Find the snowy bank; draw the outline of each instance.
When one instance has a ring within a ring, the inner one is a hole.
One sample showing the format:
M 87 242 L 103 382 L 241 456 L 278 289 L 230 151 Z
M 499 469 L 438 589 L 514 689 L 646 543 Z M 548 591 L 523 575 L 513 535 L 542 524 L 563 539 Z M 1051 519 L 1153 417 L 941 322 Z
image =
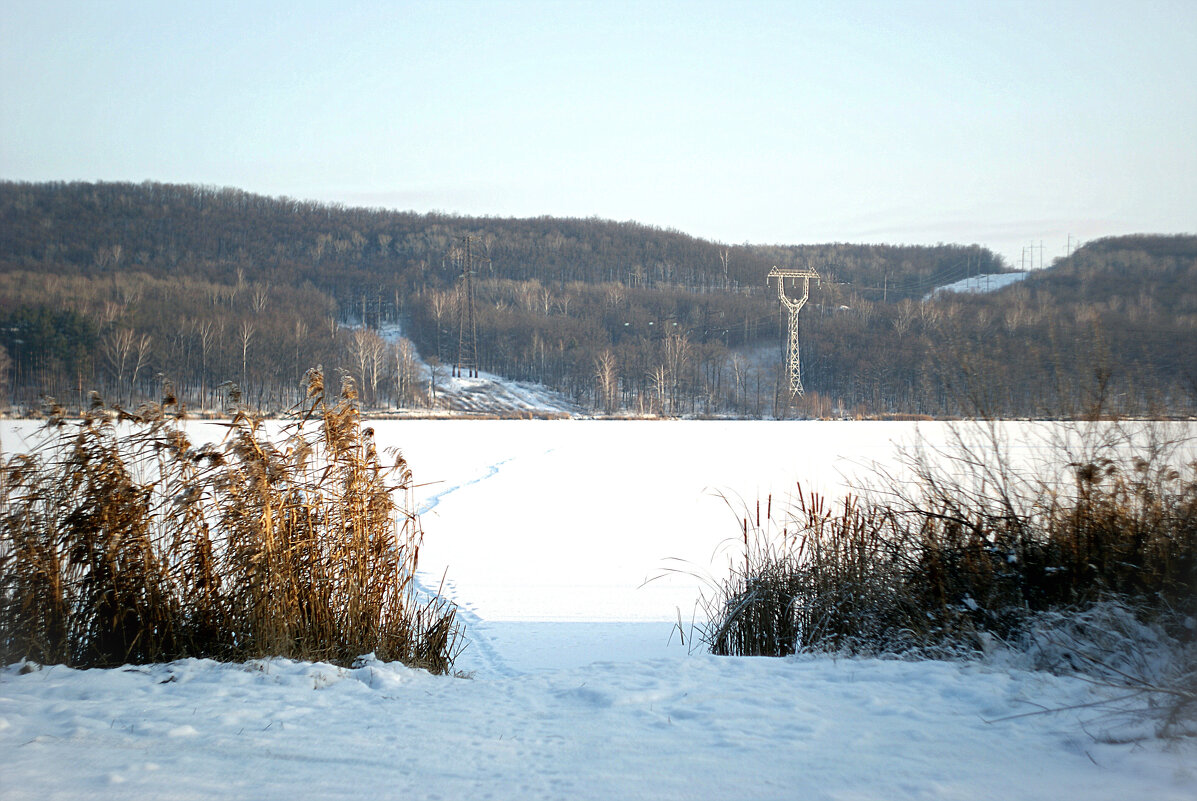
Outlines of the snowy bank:
M 1013 717 L 1032 711 L 1090 702 L 1100 691 L 1078 679 L 952 663 L 826 659 L 740 659 L 693 656 L 644 662 L 598 663 L 578 669 L 500 678 L 451 679 L 369 660 L 356 669 L 278 660 L 235 665 L 193 660 L 166 665 L 83 671 L 54 667 L 21 674 L 15 666 L 0 672 L 0 749 L 5 761 L 0 793 L 4 799 L 103 798 L 369 798 L 616 799 L 1070 799 L 1192 799 L 1197 790 L 1193 743 L 1110 744 L 1088 710 Z

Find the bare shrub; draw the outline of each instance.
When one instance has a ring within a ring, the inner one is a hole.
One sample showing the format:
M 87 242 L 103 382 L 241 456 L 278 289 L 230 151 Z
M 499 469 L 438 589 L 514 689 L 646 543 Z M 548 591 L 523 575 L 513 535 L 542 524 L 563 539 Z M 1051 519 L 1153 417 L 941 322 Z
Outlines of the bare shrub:
M 1086 706 L 1089 712 L 1084 721 L 1087 732 L 1102 742 L 1127 742 L 1150 738 L 1197 737 L 1197 640 L 1180 641 L 1174 634 L 1197 626 L 1192 618 L 1178 618 L 1173 610 L 1134 608 L 1123 600 L 1108 600 L 1078 608 L 1042 612 L 1032 616 L 1015 639 L 992 652 L 993 659 L 1013 666 L 1081 676 L 1101 689 L 1098 699 Z
M 1155 431 L 1107 425 L 1057 443 L 1064 472 L 1037 479 L 1021 471 L 999 440 L 979 445 L 958 435 L 951 449 L 932 453 L 922 444 L 907 456 L 912 480 L 887 476 L 886 491 L 845 499 L 833 508 L 817 495 L 801 493 L 775 518 L 770 497 L 765 516 L 744 514 L 741 523 L 742 558 L 734 559 L 729 577 L 702 601 L 709 621 L 697 634 L 717 654 L 784 654 L 806 649 L 878 654 L 912 652 L 935 655 L 978 652 L 995 640 L 1016 641 L 1040 614 L 1085 608 L 1115 598 L 1145 618 L 1157 619 L 1180 643 L 1193 640 L 1193 631 L 1178 623 L 1197 616 L 1197 463 L 1183 464 L 1183 442 Z

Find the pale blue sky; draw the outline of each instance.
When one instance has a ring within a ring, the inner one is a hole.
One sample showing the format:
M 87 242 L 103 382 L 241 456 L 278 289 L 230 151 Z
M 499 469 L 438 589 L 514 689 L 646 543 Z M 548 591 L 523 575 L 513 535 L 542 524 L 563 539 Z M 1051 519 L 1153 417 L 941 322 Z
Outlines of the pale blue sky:
M 18 180 L 150 180 L 231 186 L 262 193 L 362 205 L 500 216 L 593 216 L 643 222 L 725 242 L 976 242 L 993 247 L 1017 267 L 1024 245 L 1043 241 L 1046 260 L 1062 254 L 1067 239 L 1136 232 L 1197 232 L 1197 0 L 1154 2 L 585 3 L 581 2 L 72 2 L 0 0 L 0 178 Z

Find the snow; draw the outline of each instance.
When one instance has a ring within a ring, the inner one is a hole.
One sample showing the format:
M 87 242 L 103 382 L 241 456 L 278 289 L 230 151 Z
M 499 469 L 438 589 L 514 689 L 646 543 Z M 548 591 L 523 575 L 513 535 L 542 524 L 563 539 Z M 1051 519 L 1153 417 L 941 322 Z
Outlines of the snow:
M 582 412 L 581 408 L 564 394 L 538 383 L 514 381 L 491 373 L 477 370 L 475 376 L 453 376 L 451 364 L 440 365 L 435 368 L 423 360 L 414 344 L 409 343 L 418 380 L 427 384 L 431 379 L 435 388 L 436 410 L 413 410 L 422 415 L 435 415 L 438 411 L 452 415 L 473 414 L 488 415 L 568 416 Z M 389 321 L 378 329 L 379 336 L 386 342 L 397 343 L 404 337 L 402 323 Z
M 926 296 L 927 299 L 944 292 L 975 293 L 983 293 L 997 291 L 1025 279 L 1029 273 L 1026 272 L 1009 272 L 1011 273 L 983 274 L 969 277 L 952 283 L 938 287 Z
M 475 377 L 445 375 L 450 370 L 446 367 L 440 367 L 436 380 L 437 404 L 456 413 L 500 414 L 529 413 L 534 415 L 565 416 L 579 413 L 582 409 L 563 394 L 537 383 L 516 381 L 478 370 Z
M 689 567 L 704 575 L 723 566 L 711 557 L 737 532 L 744 505 L 754 506 L 759 491 L 763 515 L 770 493 L 779 507 L 796 492 L 799 477 L 805 489 L 839 494 L 859 468 L 838 456 L 843 453 L 865 462 L 889 457 L 893 440 L 910 436 L 910 423 L 714 421 L 559 421 L 399 421 L 386 428 L 375 426 L 378 437 L 393 437 L 416 472 L 416 482 L 442 480 L 419 488 L 416 502 L 428 534 L 421 556 L 425 584 L 435 583 L 447 568 L 452 594 L 488 621 L 651 621 L 672 624 L 680 615 L 688 621 L 702 580 L 682 575 L 657 577 L 669 566 Z
M 597 663 L 581 668 L 512 677 L 445 678 L 366 660 L 356 670 L 281 660 L 228 666 L 197 659 L 145 668 L 79 671 L 56 667 L 21 675 L 12 667 L 0 674 L 0 747 L 6 758 L 0 794 L 9 799 L 98 798 L 326 798 L 665 799 L 882 798 L 895 799 L 1191 799 L 1197 783 L 1188 755 L 1151 744 L 1137 748 L 1099 743 L 1079 727 L 1077 713 L 1015 717 L 1032 709 L 1089 700 L 1092 688 L 1077 679 L 948 663 L 813 659 L 728 659 L 694 656 L 669 660 Z
M 773 492 L 779 504 L 801 478 L 804 487 L 839 495 L 868 462 L 890 459 L 895 442 L 909 441 L 915 427 L 909 423 L 398 420 L 373 422 L 379 443 L 400 445 L 421 485 L 415 494 L 426 531 L 420 582 L 427 590 L 440 585 L 462 605 L 470 644 L 456 666 L 471 677 L 440 677 L 367 658 L 353 669 L 276 659 L 229 665 L 199 660 L 112 670 L 0 669 L 0 798 L 376 798 L 1061 799 L 1197 798 L 1197 749 L 1192 741 L 1126 741 L 1134 722 L 1087 704 L 1108 699 L 1114 691 L 1083 679 L 1030 671 L 1009 660 L 967 664 L 802 657 L 786 659 L 719 658 L 689 651 L 689 625 L 701 579 L 683 572 L 648 582 L 674 564 L 717 574 L 729 555 L 727 538 L 737 534 L 738 496 L 751 505 Z M 34 424 L 4 423 L 0 435 L 5 451 L 16 451 Z M 220 437 L 219 426 L 193 421 L 194 436 Z M 921 424 L 924 435 L 942 437 L 940 428 Z

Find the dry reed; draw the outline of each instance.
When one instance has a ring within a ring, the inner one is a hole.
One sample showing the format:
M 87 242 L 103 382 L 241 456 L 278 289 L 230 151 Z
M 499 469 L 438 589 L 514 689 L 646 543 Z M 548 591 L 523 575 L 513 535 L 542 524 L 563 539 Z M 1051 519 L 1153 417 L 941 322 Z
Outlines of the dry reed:
M 47 424 L 51 435 L 35 451 L 10 458 L 0 469 L 0 658 L 99 667 L 204 656 L 228 661 L 277 655 L 347 665 L 365 652 L 438 672 L 448 672 L 461 645 L 455 607 L 442 599 L 419 600 L 413 583 L 423 533 L 410 504 L 411 471 L 400 453 L 387 465 L 379 455 L 371 429 L 362 427 L 352 382 L 345 381 L 338 396 L 328 400 L 320 370 L 306 376 L 306 400 L 274 442 L 257 416 L 237 411 L 220 446 L 190 442 L 173 397 L 130 413 L 95 401 L 79 422 L 67 422 L 60 408 L 51 408 Z

